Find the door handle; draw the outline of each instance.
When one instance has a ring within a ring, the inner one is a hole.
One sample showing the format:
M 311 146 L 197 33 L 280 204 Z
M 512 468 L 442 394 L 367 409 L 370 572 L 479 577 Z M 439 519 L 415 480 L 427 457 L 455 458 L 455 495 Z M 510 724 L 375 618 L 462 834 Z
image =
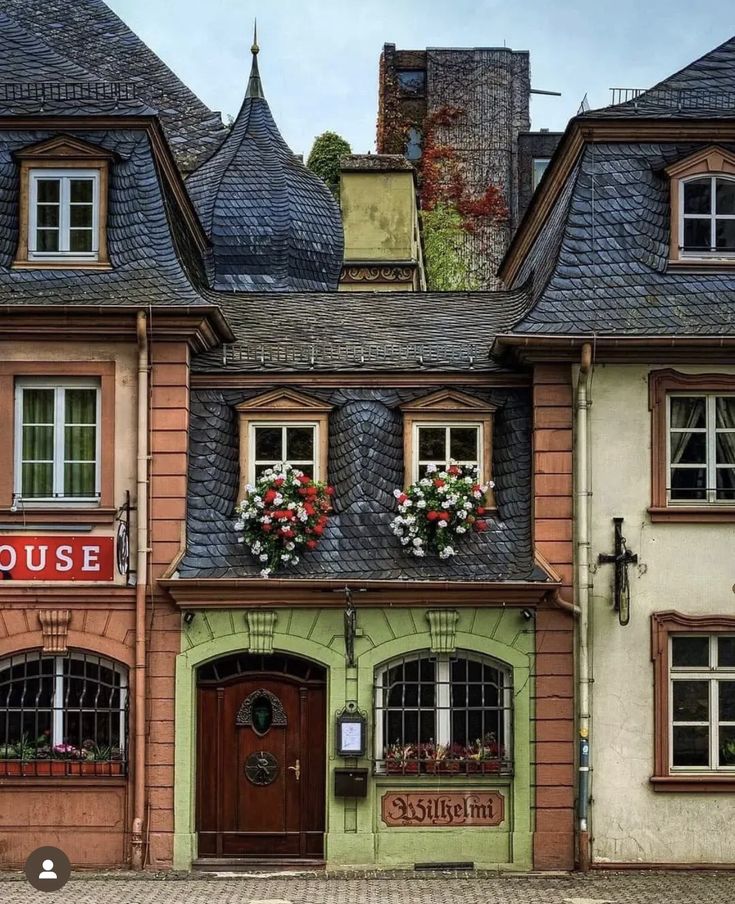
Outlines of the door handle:
M 300 760 L 296 759 L 295 765 L 288 766 L 287 768 L 292 771 L 294 771 L 296 780 L 300 781 L 301 768 L 300 767 Z

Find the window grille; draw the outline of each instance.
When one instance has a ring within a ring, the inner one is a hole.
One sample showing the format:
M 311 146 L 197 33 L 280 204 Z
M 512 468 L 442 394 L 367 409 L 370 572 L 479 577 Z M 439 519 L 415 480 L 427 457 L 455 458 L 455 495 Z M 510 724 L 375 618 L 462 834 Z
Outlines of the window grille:
M 513 691 L 510 668 L 489 658 L 468 654 L 448 655 L 416 654 L 391 661 L 378 669 L 375 684 L 375 754 L 377 772 L 391 774 L 508 774 L 512 772 L 511 743 Z
M 47 655 L 29 651 L 0 661 L 0 776 L 15 775 L 123 775 L 126 771 L 127 760 L 128 690 L 127 669 L 113 661 L 82 652 L 70 652 L 64 655 Z

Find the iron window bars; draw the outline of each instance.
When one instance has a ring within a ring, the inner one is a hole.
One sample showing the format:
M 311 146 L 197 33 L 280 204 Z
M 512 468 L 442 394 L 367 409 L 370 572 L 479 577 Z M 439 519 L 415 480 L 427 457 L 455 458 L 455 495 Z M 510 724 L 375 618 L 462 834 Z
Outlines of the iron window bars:
M 128 727 L 128 677 L 126 668 L 110 660 L 82 652 L 71 652 L 61 655 L 47 655 L 37 652 L 26 652 L 0 661 L 0 776 L 20 775 L 35 776 L 124 775 L 127 767 Z
M 512 774 L 511 740 L 513 696 L 511 670 L 495 660 L 472 654 L 447 655 L 426 653 L 409 655 L 391 661 L 377 669 L 375 684 L 375 756 L 377 772 L 389 774 Z

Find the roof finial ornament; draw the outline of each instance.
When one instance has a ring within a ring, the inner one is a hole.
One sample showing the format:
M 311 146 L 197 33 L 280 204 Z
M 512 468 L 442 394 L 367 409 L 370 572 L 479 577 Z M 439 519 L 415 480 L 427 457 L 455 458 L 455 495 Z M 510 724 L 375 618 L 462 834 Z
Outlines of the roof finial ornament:
M 257 39 L 257 20 L 255 20 L 254 25 L 253 42 L 251 47 L 252 59 L 251 71 L 246 96 L 250 98 L 264 98 L 264 95 L 260 78 L 257 60 L 257 56 L 259 52 L 259 47 Z

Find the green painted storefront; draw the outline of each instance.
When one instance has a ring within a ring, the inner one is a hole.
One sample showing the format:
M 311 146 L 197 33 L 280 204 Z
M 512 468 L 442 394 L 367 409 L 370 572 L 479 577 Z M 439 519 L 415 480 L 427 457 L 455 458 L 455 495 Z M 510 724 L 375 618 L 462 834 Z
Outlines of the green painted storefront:
M 341 608 L 213 609 L 199 611 L 191 625 L 184 625 L 176 669 L 175 828 L 174 867 L 188 870 L 197 856 L 196 814 L 197 668 L 203 664 L 240 651 L 273 649 L 321 664 L 327 672 L 327 782 L 325 856 L 328 869 L 412 867 L 416 862 L 472 862 L 476 868 L 528 869 L 532 866 L 531 743 L 532 664 L 534 644 L 533 622 L 525 621 L 517 608 L 496 607 L 450 609 L 451 636 L 441 634 L 426 608 L 359 608 L 354 667 L 346 667 L 343 613 Z M 372 773 L 374 683 L 377 666 L 401 656 L 438 649 L 436 645 L 485 656 L 506 665 L 512 676 L 512 775 L 380 775 Z M 456 792 L 497 789 L 504 798 L 503 819 L 498 826 L 438 828 L 390 827 L 381 819 L 381 799 L 387 791 L 429 791 Z M 344 759 L 335 755 L 335 715 L 351 702 L 368 715 L 368 753 L 365 759 Z M 339 798 L 334 795 L 333 769 L 346 766 L 363 766 L 369 769 L 368 793 L 365 799 Z

